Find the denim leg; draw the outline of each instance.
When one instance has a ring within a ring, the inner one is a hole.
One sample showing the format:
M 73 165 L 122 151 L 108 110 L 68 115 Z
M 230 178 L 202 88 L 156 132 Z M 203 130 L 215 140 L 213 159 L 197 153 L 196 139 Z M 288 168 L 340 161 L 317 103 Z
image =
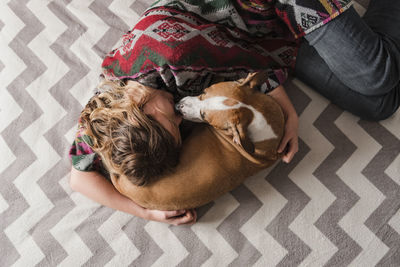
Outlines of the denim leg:
M 392 115 L 398 108 L 400 104 L 400 84 L 396 85 L 392 90 L 385 94 L 376 96 L 370 96 L 364 95 L 351 89 L 340 80 L 331 70 L 324 60 L 318 53 L 316 49 L 308 44 L 305 39 L 299 49 L 295 69 L 295 73 L 296 77 L 330 100 L 330 101 L 343 109 L 348 111 L 358 116 L 363 119 L 368 120 L 377 121 L 385 119 Z
M 382 36 L 384 36 L 388 39 L 390 39 L 397 45 L 397 49 L 400 50 L 400 0 L 371 0 L 369 4 L 368 8 L 366 12 L 362 18 L 371 29 Z
M 400 50 L 393 38 L 385 35 L 382 28 L 390 27 L 395 35 L 400 28 L 400 8 L 394 8 L 393 17 L 397 11 L 397 18 L 384 25 L 384 19 L 380 19 L 378 23 L 374 22 L 376 18 L 394 6 L 399 5 L 399 1 L 393 0 L 382 0 L 376 1 L 372 0 L 371 5 L 365 15 L 367 20 L 363 20 L 352 7 L 328 23 L 305 36 L 310 45 L 314 47 L 336 77 L 349 88 L 364 95 L 375 96 L 388 94 L 391 90 L 399 84 L 400 76 Z M 386 9 L 380 8 L 376 11 L 374 10 L 375 6 L 380 6 L 382 1 L 387 3 Z M 380 29 L 380 32 L 373 32 L 376 28 Z M 375 27 L 370 27 L 367 22 Z

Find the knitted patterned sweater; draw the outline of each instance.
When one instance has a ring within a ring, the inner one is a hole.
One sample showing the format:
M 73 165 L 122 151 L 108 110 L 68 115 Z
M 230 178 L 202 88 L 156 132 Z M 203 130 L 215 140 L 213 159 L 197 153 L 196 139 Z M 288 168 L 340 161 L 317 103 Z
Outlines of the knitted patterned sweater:
M 133 79 L 151 87 L 168 90 L 178 98 L 190 95 L 198 95 L 215 80 L 234 80 L 245 77 L 249 72 L 268 70 L 269 76 L 264 91 L 269 91 L 283 83 L 287 77 L 289 69 L 294 66 L 299 38 L 325 24 L 347 9 L 353 3 L 349 0 L 202 0 L 160 0 L 153 4 L 141 17 L 134 27 L 122 37 L 120 43 L 105 58 L 102 65 L 104 74 L 107 79 Z

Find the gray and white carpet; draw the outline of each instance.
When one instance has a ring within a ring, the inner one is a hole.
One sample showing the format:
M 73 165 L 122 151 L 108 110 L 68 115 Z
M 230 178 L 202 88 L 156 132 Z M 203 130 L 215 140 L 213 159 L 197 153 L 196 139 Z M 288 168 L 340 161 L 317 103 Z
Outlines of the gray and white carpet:
M 0 177 L 0 266 L 188 266 L 400 266 L 400 111 L 387 120 L 377 123 L 364 121 L 338 108 L 296 79 L 289 81 L 285 86 L 300 116 L 300 150 L 290 164 L 280 163 L 248 179 L 239 187 L 209 204 L 197 209 L 199 221 L 192 226 L 174 226 L 146 220 L 104 207 L 71 190 L 68 183 L 70 164 L 67 153 L 75 132 L 78 115 L 97 82 L 102 57 L 114 46 L 121 34 L 128 30 L 149 4 L 144 0 L 0 0 Z M 368 2 L 364 0 L 359 7 L 361 12 Z

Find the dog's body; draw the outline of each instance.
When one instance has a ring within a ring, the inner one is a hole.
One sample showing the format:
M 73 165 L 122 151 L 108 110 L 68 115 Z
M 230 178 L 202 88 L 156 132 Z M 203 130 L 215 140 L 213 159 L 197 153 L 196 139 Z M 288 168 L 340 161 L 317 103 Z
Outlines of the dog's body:
M 205 90 L 203 94 L 197 97 L 184 98 L 176 107 L 181 111 L 186 119 L 207 123 L 198 124 L 189 136 L 184 140 L 179 164 L 172 173 L 166 174 L 158 180 L 144 187 L 138 187 L 129 182 L 127 178 L 122 176 L 118 179 L 113 179 L 113 183 L 119 191 L 143 207 L 162 210 L 170 210 L 194 208 L 206 204 L 239 185 L 244 179 L 273 164 L 280 156 L 277 151 L 284 129 L 284 116 L 281 108 L 272 98 L 253 89 L 259 79 L 265 78 L 257 74 L 237 82 L 224 82 L 213 85 Z
M 233 141 L 255 157 L 259 156 L 273 160 L 277 159 L 276 149 L 283 131 L 283 115 L 281 109 L 274 109 L 276 103 L 268 96 L 254 90 L 253 87 L 258 84 L 257 79 L 262 80 L 263 73 L 250 74 L 245 80 L 240 81 L 226 82 L 215 84 L 206 89 L 202 95 L 197 97 L 187 97 L 181 100 L 175 107 L 184 115 L 184 119 L 199 122 L 206 122 L 218 130 L 233 137 Z

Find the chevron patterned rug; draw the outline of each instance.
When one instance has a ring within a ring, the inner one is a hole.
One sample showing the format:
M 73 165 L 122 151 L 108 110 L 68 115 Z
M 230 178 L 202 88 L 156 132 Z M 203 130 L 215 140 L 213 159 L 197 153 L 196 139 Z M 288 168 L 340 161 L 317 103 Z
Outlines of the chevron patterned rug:
M 174 226 L 146 220 L 104 207 L 71 190 L 68 184 L 70 165 L 67 155 L 76 127 L 78 114 L 89 98 L 98 79 L 102 58 L 116 43 L 120 36 L 132 26 L 149 4 L 143 0 L 0 0 L 0 155 L 1 186 L 0 191 L 0 266 L 215 266 L 400 266 L 400 111 L 387 120 L 377 123 L 364 121 L 338 108 L 296 79 L 291 80 L 285 85 L 300 117 L 300 150 L 290 164 L 280 163 L 248 179 L 239 187 L 207 205 L 197 209 L 198 222 L 191 226 Z M 357 7 L 361 13 L 369 2 L 364 0 Z

